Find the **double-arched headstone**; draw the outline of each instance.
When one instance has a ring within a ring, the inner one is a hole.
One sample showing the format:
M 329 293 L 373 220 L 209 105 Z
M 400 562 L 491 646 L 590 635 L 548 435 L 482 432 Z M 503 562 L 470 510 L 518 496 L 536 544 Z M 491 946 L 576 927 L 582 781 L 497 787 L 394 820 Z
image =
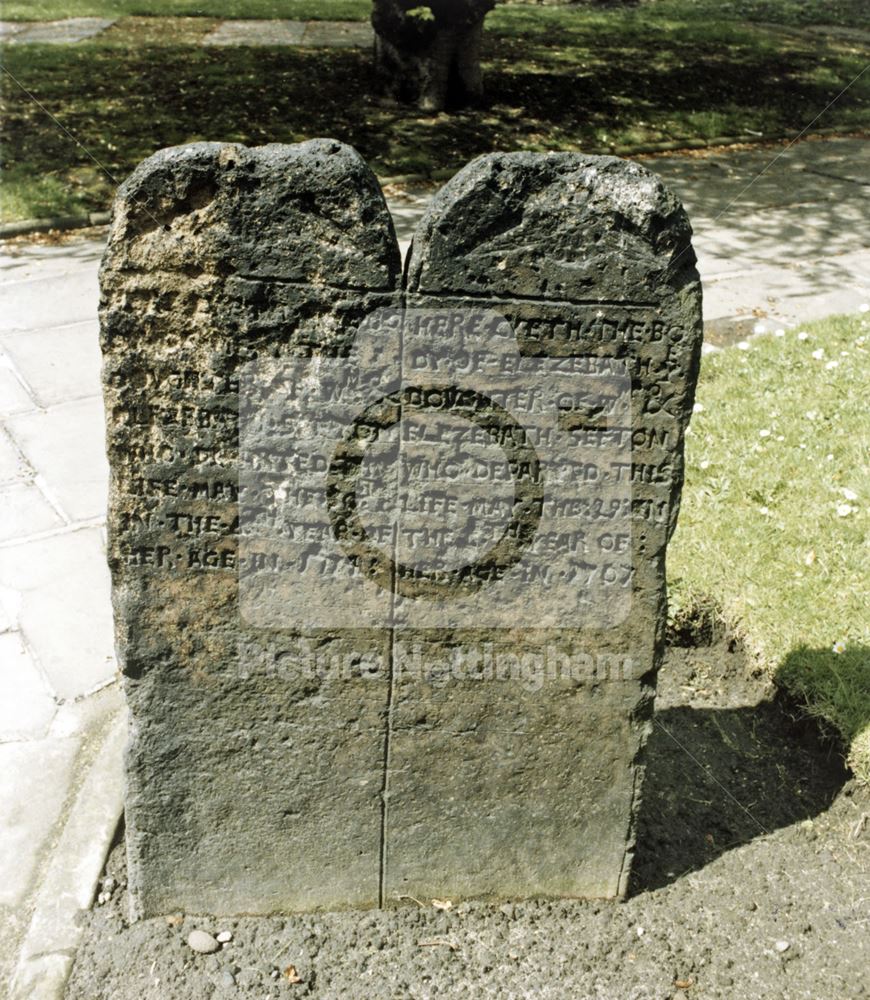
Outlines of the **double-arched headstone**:
M 101 276 L 102 345 L 111 480 L 109 541 L 117 640 L 130 710 L 126 826 L 134 917 L 168 912 L 267 913 L 389 904 L 399 898 L 615 897 L 625 892 L 666 612 L 665 551 L 680 505 L 683 437 L 692 406 L 701 342 L 700 290 L 686 213 L 653 173 L 629 161 L 571 154 L 492 154 L 471 162 L 438 193 L 417 228 L 403 277 L 393 225 L 376 180 L 356 152 L 332 140 L 291 146 L 190 145 L 157 153 L 120 188 Z

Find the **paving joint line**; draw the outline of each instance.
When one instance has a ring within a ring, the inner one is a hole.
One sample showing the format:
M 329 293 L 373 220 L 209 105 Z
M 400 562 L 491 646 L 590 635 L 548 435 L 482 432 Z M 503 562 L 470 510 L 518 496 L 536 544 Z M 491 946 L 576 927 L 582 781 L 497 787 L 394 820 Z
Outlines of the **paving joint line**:
M 31 543 L 50 539 L 58 536 L 72 534 L 79 531 L 96 527 L 101 529 L 105 524 L 105 514 L 97 517 L 70 522 L 60 527 L 0 542 L 0 550 Z

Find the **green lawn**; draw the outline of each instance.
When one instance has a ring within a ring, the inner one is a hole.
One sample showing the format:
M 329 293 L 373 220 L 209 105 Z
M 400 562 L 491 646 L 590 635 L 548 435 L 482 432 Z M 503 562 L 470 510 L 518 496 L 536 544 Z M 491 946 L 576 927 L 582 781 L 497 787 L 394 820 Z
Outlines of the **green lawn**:
M 748 351 L 733 347 L 705 358 L 697 397 L 699 403 L 687 439 L 687 478 L 679 524 L 668 554 L 672 615 L 679 620 L 696 609 L 713 606 L 744 635 L 753 655 L 844 743 L 850 765 L 861 780 L 870 783 L 870 624 L 865 597 L 870 568 L 866 541 L 870 524 L 870 477 L 866 402 L 870 391 L 870 313 L 812 324 L 779 337 L 768 335 L 750 340 Z
M 613 10 L 519 6 L 500 7 L 488 18 L 484 54 L 489 104 L 480 110 L 454 115 L 426 115 L 383 102 L 378 96 L 369 53 L 357 50 L 310 50 L 279 48 L 202 48 L 198 43 L 217 22 L 209 18 L 125 18 L 96 39 L 71 46 L 8 46 L 3 49 L 4 67 L 45 106 L 41 109 L 5 74 L 2 79 L 4 133 L 0 156 L 4 183 L 0 212 L 4 221 L 106 209 L 115 187 L 89 153 L 119 181 L 155 149 L 203 138 L 252 144 L 298 141 L 318 135 L 335 136 L 356 146 L 382 176 L 456 168 L 480 152 L 498 149 L 605 151 L 623 145 L 803 129 L 870 60 L 870 51 L 850 41 L 833 41 L 734 21 L 735 3 L 718 19 L 707 0 L 656 0 L 637 9 Z M 870 128 L 870 75 L 868 71 L 815 125 L 853 130 Z M 231 11 L 233 3 L 129 2 L 123 9 Z M 298 14 L 304 3 L 245 3 L 245 12 Z M 368 12 L 368 3 L 337 0 L 334 5 L 308 3 L 320 13 Z M 96 12 L 83 1 L 63 6 L 66 12 Z M 47 4 L 26 4 L 27 11 L 59 12 Z M 26 7 L 12 1 L 3 12 L 8 18 Z M 58 121 L 80 142 L 78 146 L 58 127 Z M 782 0 L 778 7 L 813 7 Z M 760 1 L 738 7 L 771 8 Z
M 371 8 L 370 0 L 3 0 L 1 17 L 11 20 L 43 20 L 77 16 L 116 17 L 130 15 L 157 16 L 198 16 L 233 18 L 368 19 Z M 702 21 L 717 20 L 746 20 L 790 25 L 829 24 L 870 28 L 870 9 L 865 0 L 646 0 L 647 6 L 662 15 Z M 566 12 L 570 16 L 580 15 L 583 4 Z

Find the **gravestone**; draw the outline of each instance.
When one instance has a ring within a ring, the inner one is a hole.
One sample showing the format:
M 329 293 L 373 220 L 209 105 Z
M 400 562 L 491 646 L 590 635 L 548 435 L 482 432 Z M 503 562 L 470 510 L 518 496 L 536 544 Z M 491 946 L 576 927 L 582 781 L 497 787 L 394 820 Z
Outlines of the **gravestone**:
M 656 176 L 639 165 L 607 157 L 517 153 L 485 156 L 473 162 L 443 188 L 416 229 L 407 270 L 406 307 L 453 312 L 486 308 L 504 317 L 516 344 L 488 335 L 488 353 L 478 352 L 477 385 L 506 385 L 511 408 L 540 456 L 543 482 L 542 514 L 522 563 L 484 592 L 504 612 L 497 633 L 476 638 L 467 625 L 482 620 L 483 606 L 473 609 L 460 632 L 432 640 L 436 647 L 458 643 L 491 675 L 518 661 L 536 683 L 482 683 L 476 678 L 434 688 L 408 671 L 393 688 L 387 889 L 427 897 L 449 881 L 459 895 L 614 897 L 626 892 L 642 776 L 642 752 L 650 721 L 666 621 L 665 550 L 676 520 L 683 477 L 683 435 L 692 409 L 702 336 L 700 287 L 686 214 Z M 521 381 L 508 360 L 518 352 L 525 360 Z M 453 352 L 450 331 L 442 327 L 443 352 Z M 522 381 L 538 390 L 522 397 Z M 417 364 L 417 378 L 433 366 Z
M 111 484 L 109 537 L 118 645 L 132 718 L 127 767 L 127 838 L 134 916 L 169 912 L 260 913 L 391 904 L 400 898 L 614 897 L 625 892 L 665 617 L 665 547 L 675 524 L 682 481 L 682 447 L 701 353 L 700 291 L 685 213 L 653 174 L 620 160 L 572 155 L 498 154 L 475 160 L 442 190 L 417 228 L 402 292 L 395 235 L 376 181 L 353 150 L 321 140 L 259 149 L 202 144 L 166 151 L 146 161 L 120 190 L 102 274 L 102 322 Z
M 357 154 L 344 145 L 324 141 L 251 149 L 202 143 L 161 152 L 142 163 L 119 191 L 101 275 L 101 325 L 110 467 L 109 546 L 117 640 L 130 712 L 130 742 L 127 754 L 126 832 L 134 916 L 171 912 L 262 913 L 378 902 L 385 680 L 378 678 L 320 678 L 286 666 L 287 637 L 247 627 L 239 614 L 239 371 L 257 356 L 339 351 L 363 316 L 395 300 L 400 264 L 392 224 L 376 181 Z M 353 653 L 377 652 L 385 637 L 375 631 L 352 636 Z M 324 632 L 313 640 L 323 648 L 347 647 L 352 639 Z

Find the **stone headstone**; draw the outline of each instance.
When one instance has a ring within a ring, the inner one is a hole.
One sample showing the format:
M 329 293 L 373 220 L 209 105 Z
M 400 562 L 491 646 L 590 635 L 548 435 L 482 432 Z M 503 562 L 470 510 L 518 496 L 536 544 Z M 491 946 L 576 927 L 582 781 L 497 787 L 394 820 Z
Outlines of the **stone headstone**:
M 618 896 L 626 890 L 649 722 L 665 624 L 665 549 L 676 520 L 682 477 L 682 447 L 701 351 L 700 291 L 685 213 L 653 174 L 621 160 L 570 155 L 497 154 L 474 161 L 442 190 L 417 228 L 402 294 L 395 236 L 375 179 L 347 146 L 321 141 L 291 147 L 191 146 L 159 154 L 142 165 L 121 190 L 103 270 L 103 348 L 111 466 L 110 545 L 118 641 L 131 713 L 126 836 L 135 916 L 168 912 L 258 913 L 392 904 L 403 897 L 504 899 L 531 896 Z
M 288 637 L 249 627 L 239 614 L 239 371 L 257 357 L 341 351 L 367 313 L 394 302 L 400 265 L 393 228 L 376 180 L 356 153 L 339 143 L 320 140 L 299 145 L 249 148 L 201 143 L 157 153 L 139 167 L 119 191 L 101 275 L 101 315 L 108 450 L 110 462 L 109 547 L 117 641 L 130 711 L 131 738 L 127 754 L 126 832 L 134 916 L 167 912 L 264 913 L 378 902 L 385 681 L 379 678 L 320 678 L 282 668 Z M 380 651 L 383 634 L 353 635 L 353 652 Z M 323 647 L 340 648 L 352 640 L 326 632 L 315 639 Z
M 476 676 L 435 687 L 410 669 L 393 684 L 386 876 L 387 895 L 550 896 L 614 897 L 626 891 L 656 674 L 662 653 L 666 618 L 665 551 L 677 514 L 683 477 L 683 435 L 692 409 L 702 336 L 700 287 L 686 214 L 656 176 L 638 165 L 608 157 L 517 153 L 485 156 L 473 162 L 443 188 L 417 228 L 407 269 L 406 308 L 454 314 L 486 309 L 505 318 L 508 335 L 499 338 L 491 327 L 474 352 L 456 338 L 463 325 L 430 325 L 428 351 L 420 343 L 414 377 L 431 379 L 441 355 L 459 356 L 464 378 L 505 403 L 540 459 L 540 519 L 518 565 L 479 591 L 487 599 L 461 622 L 461 630 L 429 639 L 421 659 L 438 662 L 458 646 L 479 673 L 517 679 L 482 683 Z M 490 634 L 470 628 L 495 607 L 504 613 Z

